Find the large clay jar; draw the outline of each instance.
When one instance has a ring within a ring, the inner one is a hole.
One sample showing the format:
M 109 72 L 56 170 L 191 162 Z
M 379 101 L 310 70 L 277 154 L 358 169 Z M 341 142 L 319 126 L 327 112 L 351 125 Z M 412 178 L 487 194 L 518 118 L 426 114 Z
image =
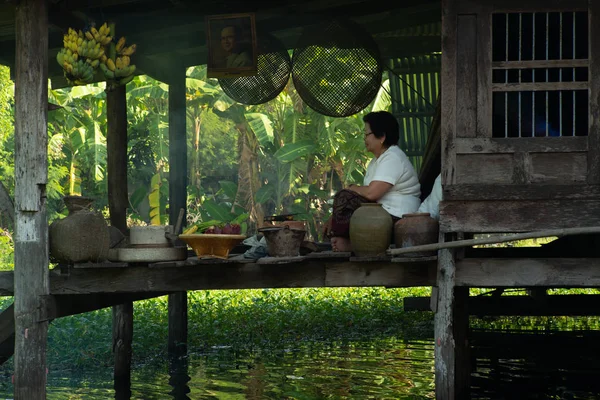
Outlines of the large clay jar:
M 392 226 L 392 219 L 389 213 L 382 208 L 381 204 L 377 203 L 362 203 L 360 207 L 354 212 L 351 218 L 349 231 L 352 250 L 357 257 L 369 257 L 373 256 L 384 255 L 391 242 Z
M 49 237 L 50 255 L 56 262 L 68 264 L 86 262 L 98 262 L 106 259 L 110 243 L 110 236 L 107 224 L 101 214 L 91 211 L 90 207 L 93 200 L 87 197 L 77 196 L 67 196 L 63 199 L 69 211 L 69 215 L 63 219 L 54 221 L 49 228 Z
M 438 242 L 439 223 L 431 217 L 429 213 L 410 213 L 402 215 L 401 219 L 397 221 L 394 227 L 394 239 L 396 248 L 402 248 L 434 243 Z M 424 252 L 406 253 L 407 256 L 427 256 L 436 255 L 435 251 L 431 252 Z

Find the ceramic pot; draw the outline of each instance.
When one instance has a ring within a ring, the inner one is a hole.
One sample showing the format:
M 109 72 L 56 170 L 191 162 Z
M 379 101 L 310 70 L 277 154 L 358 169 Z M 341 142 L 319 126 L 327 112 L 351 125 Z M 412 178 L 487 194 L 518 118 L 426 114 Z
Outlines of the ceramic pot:
M 101 214 L 90 210 L 93 199 L 80 196 L 66 196 L 63 200 L 69 211 L 69 215 L 62 219 L 54 221 L 49 228 L 49 248 L 51 257 L 58 262 L 68 264 L 86 262 L 97 262 L 106 260 L 110 243 L 110 235 L 107 224 Z
M 402 248 L 434 243 L 438 243 L 438 238 L 439 226 L 438 221 L 431 217 L 429 213 L 411 213 L 402 215 L 401 219 L 397 221 L 394 227 L 395 242 L 396 248 Z M 406 256 L 428 256 L 437 255 L 435 250 L 430 252 L 423 252 L 407 253 Z
M 265 237 L 267 243 L 268 253 L 270 257 L 294 257 L 299 255 L 299 250 L 306 233 L 306 230 L 295 229 L 288 226 L 282 227 L 270 227 L 258 229 Z
M 357 257 L 369 257 L 373 256 L 384 255 L 391 241 L 392 229 L 392 218 L 389 213 L 382 208 L 381 204 L 377 203 L 363 203 L 353 214 L 350 221 L 350 231 L 349 231 L 352 250 Z

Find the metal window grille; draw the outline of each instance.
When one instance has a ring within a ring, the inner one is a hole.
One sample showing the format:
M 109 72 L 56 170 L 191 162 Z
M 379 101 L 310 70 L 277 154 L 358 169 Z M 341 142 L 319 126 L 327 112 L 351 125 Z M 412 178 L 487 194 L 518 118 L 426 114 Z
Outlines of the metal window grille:
M 588 136 L 588 69 L 589 65 L 588 44 L 589 37 L 588 13 L 584 11 L 566 12 L 498 13 L 492 14 L 492 116 L 492 135 L 494 138 Z

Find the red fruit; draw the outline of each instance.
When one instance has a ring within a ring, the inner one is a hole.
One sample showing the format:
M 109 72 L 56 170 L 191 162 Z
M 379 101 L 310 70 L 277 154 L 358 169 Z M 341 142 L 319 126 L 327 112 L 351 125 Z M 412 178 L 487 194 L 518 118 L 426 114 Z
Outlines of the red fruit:
M 241 226 L 237 224 L 232 224 L 231 227 L 232 234 L 240 234 L 241 232 Z
M 222 232 L 224 234 L 232 234 L 232 226 L 228 223 L 223 227 Z
M 209 234 L 214 234 L 215 232 L 215 231 L 214 227 L 211 227 L 207 229 L 204 233 Z
M 220 227 L 215 227 L 214 229 L 214 233 L 217 234 L 222 234 L 223 232 L 222 233 L 222 228 Z

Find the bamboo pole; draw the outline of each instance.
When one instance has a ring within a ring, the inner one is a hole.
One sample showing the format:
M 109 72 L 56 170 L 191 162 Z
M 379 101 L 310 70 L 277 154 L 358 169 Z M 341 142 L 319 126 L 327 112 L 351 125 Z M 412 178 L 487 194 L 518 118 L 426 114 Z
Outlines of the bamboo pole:
M 14 398 L 21 400 L 46 399 L 46 353 L 48 322 L 38 320 L 39 311 L 45 307 L 44 296 L 49 294 L 48 252 L 48 229 L 46 213 L 46 187 L 48 175 L 47 163 L 48 35 L 47 2 L 43 0 L 22 0 L 16 5 L 15 17 L 16 31 L 15 108 L 15 249 L 14 253 L 15 267 L 14 281 L 15 293 L 14 311 L 15 323 L 15 355 Z
M 494 244 L 526 239 L 559 236 L 590 234 L 600 233 L 600 227 L 585 227 L 581 228 L 574 228 L 552 229 L 526 233 L 516 234 L 505 236 L 494 236 L 487 238 L 460 240 L 442 243 L 435 243 L 417 246 L 407 247 L 396 249 L 389 249 L 387 254 L 394 255 L 399 255 L 409 253 L 431 251 L 436 251 L 442 249 L 459 248 L 487 244 Z

